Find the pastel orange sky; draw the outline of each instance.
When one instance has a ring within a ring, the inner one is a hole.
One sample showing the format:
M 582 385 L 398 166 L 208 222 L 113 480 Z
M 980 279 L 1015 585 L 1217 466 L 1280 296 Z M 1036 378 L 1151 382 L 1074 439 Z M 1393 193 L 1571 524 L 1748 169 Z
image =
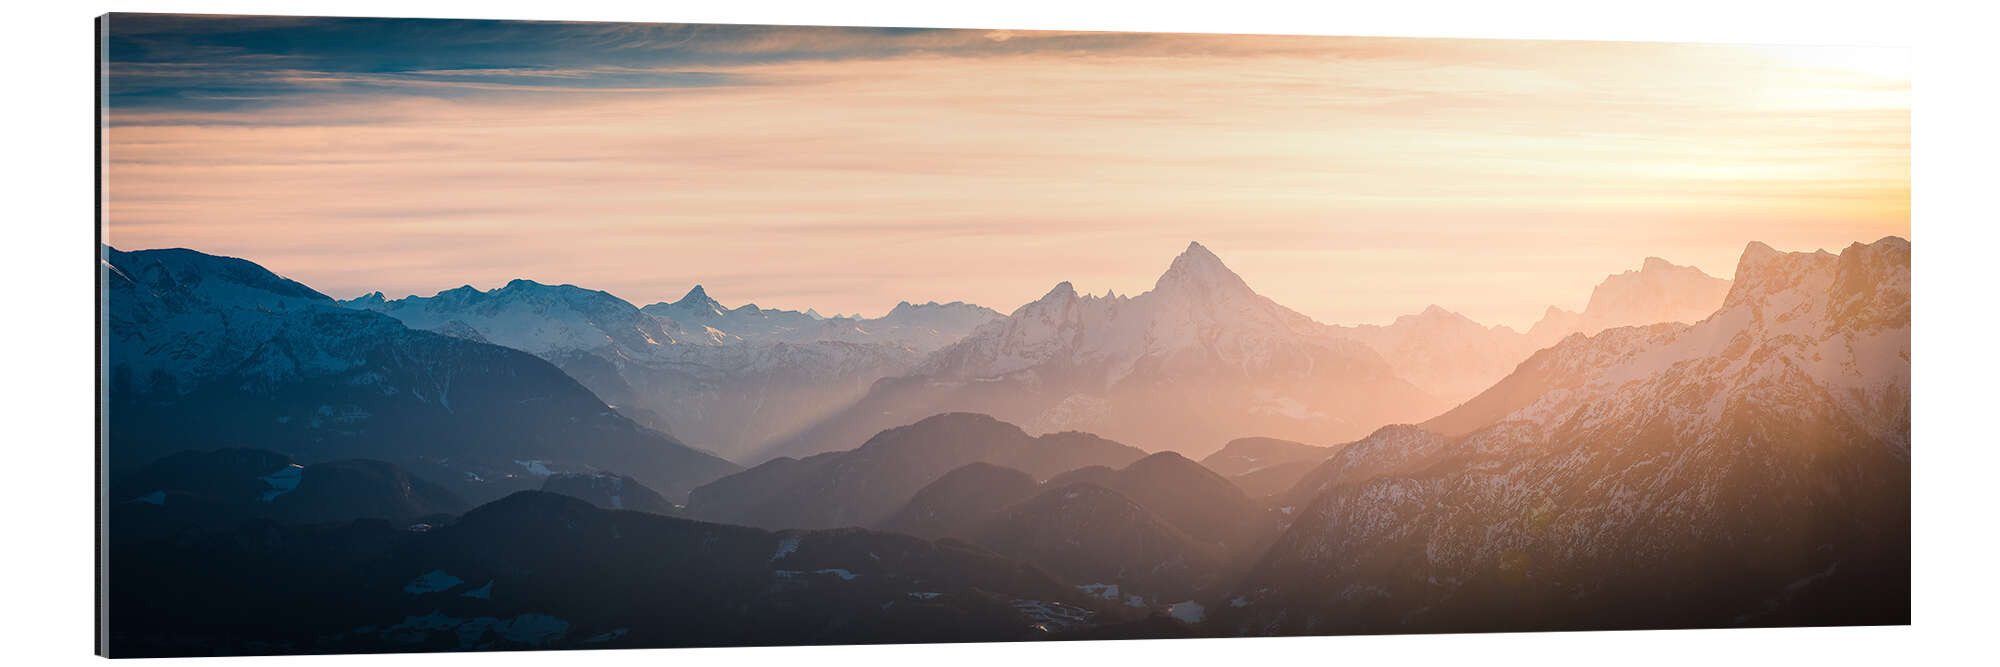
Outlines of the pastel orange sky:
M 1856 48 L 581 24 L 117 17 L 112 24 L 105 242 L 124 249 L 177 246 L 250 259 L 339 298 L 381 289 L 392 297 L 524 278 L 605 289 L 640 305 L 677 297 L 697 282 L 726 303 L 878 315 L 899 301 L 966 300 L 1008 311 L 1066 279 L 1085 292 L 1141 293 L 1191 239 L 1202 241 L 1264 294 L 1327 323 L 1383 322 L 1435 303 L 1488 323 L 1526 327 L 1549 305 L 1579 309 L 1595 282 L 1656 255 L 1727 277 L 1748 240 L 1788 249 L 1830 248 L 1909 232 L 1909 85 L 1904 51 Z M 399 50 L 324 47 L 381 40 Z

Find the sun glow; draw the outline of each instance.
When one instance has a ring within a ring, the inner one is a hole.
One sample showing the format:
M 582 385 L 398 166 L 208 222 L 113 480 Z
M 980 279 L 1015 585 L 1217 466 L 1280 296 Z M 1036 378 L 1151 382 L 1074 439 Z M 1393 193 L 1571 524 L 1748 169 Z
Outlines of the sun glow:
M 341 296 L 381 289 L 397 295 L 525 278 L 599 286 L 636 302 L 669 298 L 702 281 L 733 301 L 876 315 L 900 300 L 969 300 L 1006 310 L 1046 292 L 1048 275 L 1134 294 L 1148 288 L 1159 257 L 1196 238 L 1228 250 L 1243 274 L 1276 298 L 1326 322 L 1383 322 L 1438 302 L 1487 323 L 1527 326 L 1551 303 L 1577 308 L 1588 284 L 1654 254 L 1725 276 L 1750 238 L 1791 247 L 1829 247 L 1908 232 L 1908 86 L 1901 52 L 1883 49 L 1160 35 L 1127 43 L 1052 33 L 928 34 L 908 53 L 812 33 L 813 39 L 724 44 L 723 54 L 837 50 L 825 57 L 766 56 L 700 65 L 633 62 L 646 52 L 563 50 L 524 59 L 521 67 L 319 72 L 292 62 L 255 108 L 113 100 L 108 239 L 122 247 L 190 246 L 257 258 Z M 199 84 L 252 65 L 210 64 L 190 75 L 162 63 L 113 75 L 114 87 L 184 76 Z M 1414 263 L 1465 269 L 1418 281 L 1406 269 Z M 1072 261 L 1078 247 L 1107 248 L 1090 262 Z

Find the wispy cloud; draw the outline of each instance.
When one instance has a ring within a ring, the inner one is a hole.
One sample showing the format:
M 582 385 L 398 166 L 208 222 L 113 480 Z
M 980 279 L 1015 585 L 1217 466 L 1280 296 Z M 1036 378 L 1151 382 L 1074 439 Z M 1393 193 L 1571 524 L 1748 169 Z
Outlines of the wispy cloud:
M 672 297 L 696 281 L 766 305 L 876 312 L 902 299 L 966 299 L 1008 309 L 1066 278 L 1091 291 L 1139 292 L 1190 238 L 1214 246 L 1261 291 L 1328 321 L 1382 321 L 1435 301 L 1488 321 L 1520 325 L 1550 304 L 1578 307 L 1590 283 L 1654 254 L 1726 274 L 1747 239 L 1789 247 L 1835 246 L 1908 230 L 1908 83 L 1890 51 L 1660 45 L 760 27 L 339 20 L 189 26 L 114 19 L 109 240 L 125 246 L 185 245 L 254 258 L 332 293 L 410 293 L 524 277 L 603 287 L 637 303 Z

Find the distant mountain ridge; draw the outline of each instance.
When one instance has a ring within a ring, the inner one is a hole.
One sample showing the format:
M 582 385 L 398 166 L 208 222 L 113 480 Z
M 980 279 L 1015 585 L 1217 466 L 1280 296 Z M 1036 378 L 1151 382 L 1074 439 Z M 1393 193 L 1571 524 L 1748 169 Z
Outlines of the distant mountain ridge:
M 391 314 L 411 326 L 528 351 L 556 364 L 633 419 L 749 461 L 840 448 L 896 422 L 960 409 L 1001 414 L 1036 431 L 1077 430 L 1120 432 L 1136 442 L 1152 430 L 1150 423 L 1118 424 L 1122 414 L 1166 399 L 1180 411 L 1212 409 L 1209 422 L 1248 420 L 1304 439 L 1351 440 L 1384 423 L 1424 418 L 1482 391 L 1535 351 L 1569 332 L 1700 317 L 1716 305 L 1729 282 L 1655 258 L 1599 284 L 1581 314 L 1555 308 L 1528 333 L 1486 326 L 1435 305 L 1388 325 L 1324 326 L 1260 296 L 1197 242 L 1175 261 L 1147 295 L 1080 296 L 1065 282 L 1007 319 L 1016 323 L 975 342 L 968 337 L 1001 314 L 965 303 L 901 303 L 881 318 L 825 317 L 815 312 L 726 306 L 698 284 L 680 299 L 637 307 L 606 292 L 516 280 L 492 291 L 461 287 L 433 296 L 386 300 L 378 292 L 342 304 Z M 1297 396 L 1342 391 L 1340 378 L 1290 382 L 1279 378 L 1315 354 L 1329 354 L 1334 371 L 1406 389 L 1334 400 L 1363 414 L 1388 413 L 1397 419 L 1344 416 L 1308 405 Z M 1241 382 L 1249 403 L 1234 411 L 1212 405 L 1233 398 L 1142 386 L 1178 383 L 1219 371 L 1237 377 L 1203 378 L 1203 383 Z M 1005 386 L 928 392 L 937 383 L 998 383 Z M 1217 441 L 1239 433 L 1213 429 Z
M 1333 330 L 1256 293 L 1206 248 L 1196 242 L 1174 260 L 1152 290 L 1137 296 L 1083 296 L 1065 281 L 1040 298 L 935 353 L 908 376 L 879 381 L 860 402 L 793 440 L 779 453 L 802 454 L 847 446 L 883 429 L 942 412 L 963 411 L 991 414 L 1036 432 L 1077 430 L 1198 456 L 1242 432 L 1262 432 L 1301 439 L 1334 440 L 1358 437 L 1378 423 L 1422 418 L 1447 406 L 1396 376 L 1389 364 L 1367 347 L 1334 334 Z
M 180 249 L 130 252 L 104 247 L 102 268 L 108 296 L 106 357 L 109 467 L 114 473 L 131 470 L 170 453 L 230 446 L 276 449 L 307 463 L 360 457 L 387 460 L 477 501 L 541 483 L 536 471 L 612 469 L 676 494 L 738 467 L 618 416 L 571 377 L 539 358 L 508 348 L 409 328 L 391 317 L 339 306 L 334 300 L 249 262 Z
M 880 318 L 849 316 L 824 317 L 815 310 L 799 311 L 761 308 L 752 303 L 731 309 L 709 295 L 705 287 L 698 284 L 679 300 L 645 305 L 640 311 L 716 343 L 752 341 L 765 342 L 805 342 L 828 341 L 891 345 L 926 353 L 953 342 L 979 325 L 1002 316 L 991 309 L 962 302 L 914 304 L 903 300 Z
M 1594 288 L 1583 311 L 1572 312 L 1553 307 L 1526 334 L 1536 348 L 1544 347 L 1572 333 L 1595 334 L 1608 328 L 1670 322 L 1691 323 L 1702 320 L 1721 306 L 1732 285 L 1731 280 L 1712 277 L 1694 267 L 1676 265 L 1658 257 L 1647 257 L 1639 269 L 1610 276 Z
M 814 313 L 761 308 L 751 304 L 732 309 L 721 304 L 699 284 L 680 300 L 638 307 L 604 291 L 518 279 L 490 291 L 464 286 L 432 296 L 386 300 L 379 292 L 341 303 L 350 307 L 385 313 L 411 326 L 520 349 L 554 363 L 633 419 L 732 456 L 754 458 L 752 451 L 790 434 L 859 397 L 874 380 L 906 372 L 927 352 L 956 339 L 999 313 L 963 303 L 900 304 L 881 319 L 823 318 Z
M 1647 257 L 1639 269 L 1611 275 L 1594 287 L 1584 311 L 1576 313 L 1553 306 L 1526 333 L 1502 326 L 1487 326 L 1433 304 L 1418 314 L 1402 316 L 1387 326 L 1367 325 L 1336 327 L 1341 333 L 1373 348 L 1407 380 L 1453 404 L 1469 399 L 1505 377 L 1534 352 L 1554 344 L 1572 333 L 1594 334 L 1609 328 L 1673 322 L 1690 323 L 1703 319 L 1720 306 L 1732 282 L 1709 276 L 1697 268 L 1677 265 L 1657 257 Z

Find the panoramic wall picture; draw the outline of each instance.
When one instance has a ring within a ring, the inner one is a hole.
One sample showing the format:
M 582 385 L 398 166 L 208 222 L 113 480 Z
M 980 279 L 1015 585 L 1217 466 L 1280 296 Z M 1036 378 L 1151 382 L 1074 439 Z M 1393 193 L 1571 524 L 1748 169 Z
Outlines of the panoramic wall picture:
M 1903 50 L 1843 47 L 460 20 L 111 14 L 99 20 L 99 648 L 112 657 L 691 647 L 1909 624 L 1911 617 L 1911 397 L 1910 84 Z

